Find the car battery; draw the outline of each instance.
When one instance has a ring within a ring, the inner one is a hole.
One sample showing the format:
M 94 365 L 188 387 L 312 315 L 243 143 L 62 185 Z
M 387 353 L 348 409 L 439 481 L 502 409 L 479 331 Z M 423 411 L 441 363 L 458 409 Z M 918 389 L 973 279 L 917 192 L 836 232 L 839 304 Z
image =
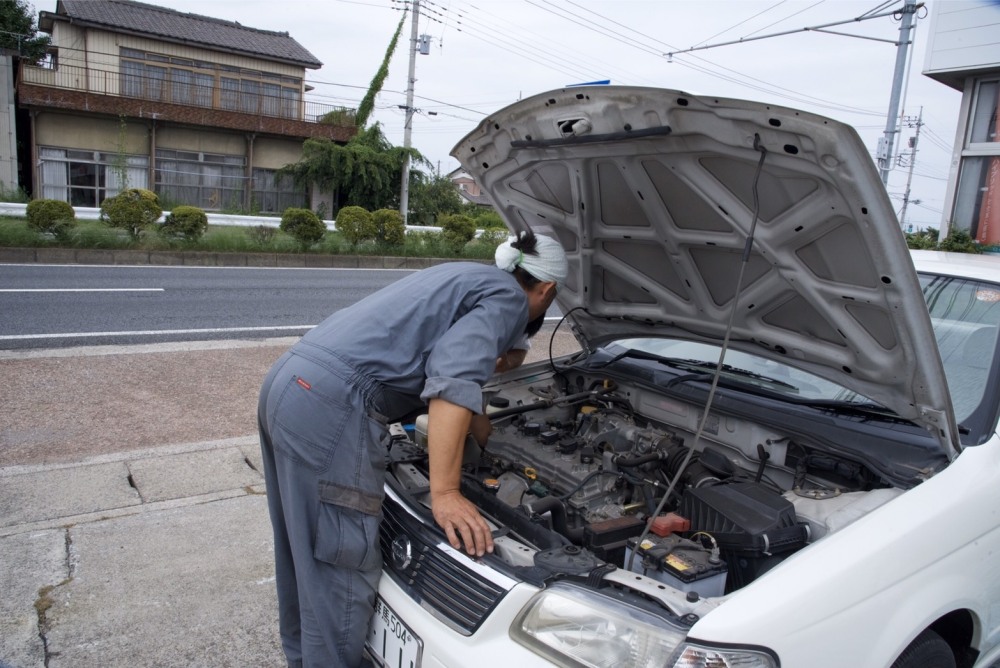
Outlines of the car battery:
M 626 564 L 631 563 L 631 570 L 641 573 L 662 583 L 684 592 L 696 592 L 700 597 L 707 598 L 724 595 L 728 565 L 709 549 L 694 541 L 686 539 L 675 534 L 663 537 L 649 535 L 637 546 L 637 539 L 629 539 L 626 551 Z

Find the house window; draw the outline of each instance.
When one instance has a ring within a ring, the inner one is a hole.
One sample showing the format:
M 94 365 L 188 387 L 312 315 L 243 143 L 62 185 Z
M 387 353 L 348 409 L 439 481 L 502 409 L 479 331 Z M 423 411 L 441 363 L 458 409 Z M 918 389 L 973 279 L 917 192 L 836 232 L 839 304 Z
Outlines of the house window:
M 972 108 L 968 135 L 963 149 L 953 219 L 956 227 L 967 231 L 981 244 L 989 246 L 1000 246 L 1000 119 L 997 114 L 1000 101 L 1000 79 L 984 79 L 977 82 Z
M 58 48 L 50 47 L 40 61 L 34 64 L 43 69 L 54 70 L 58 70 Z
M 290 207 L 302 208 L 307 206 L 305 189 L 296 186 L 292 178 L 287 176 L 278 176 L 277 170 L 253 168 L 253 197 L 255 206 L 259 211 L 269 213 L 282 213 L 286 209 Z
M 72 206 L 89 207 L 98 207 L 103 200 L 117 194 L 125 188 L 148 188 L 148 156 L 124 155 L 51 147 L 39 147 L 42 196 L 47 199 L 54 199 L 69 202 Z
M 258 115 L 298 118 L 302 86 L 302 79 L 186 58 L 162 55 L 123 47 L 120 51 L 121 61 L 121 91 L 124 96 L 195 106 L 224 109 Z
M 156 154 L 156 190 L 161 199 L 170 203 L 196 206 L 206 210 L 243 210 L 245 183 L 245 160 L 244 156 L 214 154 L 163 149 L 157 149 Z

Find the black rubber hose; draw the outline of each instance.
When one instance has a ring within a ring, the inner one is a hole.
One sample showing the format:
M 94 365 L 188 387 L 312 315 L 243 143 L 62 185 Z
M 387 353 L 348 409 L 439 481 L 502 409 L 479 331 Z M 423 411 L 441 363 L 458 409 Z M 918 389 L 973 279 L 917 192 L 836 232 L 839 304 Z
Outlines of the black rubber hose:
M 662 459 L 664 457 L 658 452 L 652 452 L 630 458 L 626 457 L 619 457 L 614 460 L 615 464 L 621 467 L 634 467 Z
M 583 534 L 583 529 L 572 529 L 568 526 L 567 517 L 567 513 L 564 502 L 557 497 L 549 495 L 527 503 L 522 505 L 532 514 L 541 515 L 547 512 L 551 513 L 553 529 L 559 533 L 569 538 L 575 542 L 582 540 Z

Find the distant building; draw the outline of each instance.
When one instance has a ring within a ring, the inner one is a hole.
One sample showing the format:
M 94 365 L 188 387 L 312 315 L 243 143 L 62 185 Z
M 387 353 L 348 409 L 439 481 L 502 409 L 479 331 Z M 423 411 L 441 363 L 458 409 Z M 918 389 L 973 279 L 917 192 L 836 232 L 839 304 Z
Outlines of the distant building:
M 448 177 L 456 187 L 464 203 L 469 203 L 485 207 L 491 207 L 492 205 L 487 196 L 483 194 L 479 185 L 469 174 L 460 168 L 448 173 Z
M 22 183 L 35 197 L 65 200 L 76 206 L 96 206 L 126 186 L 154 189 L 166 205 L 189 204 L 208 210 L 252 210 L 278 213 L 289 206 L 310 206 L 305 190 L 276 175 L 278 169 L 299 159 L 304 139 L 321 136 L 345 143 L 357 130 L 352 126 L 320 123 L 324 115 L 337 116 L 338 109 L 305 103 L 305 70 L 321 68 L 322 63 L 287 33 L 254 29 L 240 24 L 127 0 L 58 0 L 55 12 L 40 12 L 38 29 L 53 36 L 49 58 L 38 66 L 21 64 L 17 88 L 22 141 L 23 163 L 32 167 L 22 173 Z
M 1000 3 L 996 0 L 950 0 L 931 4 L 932 13 L 923 74 L 960 91 L 963 95 L 941 227 L 942 235 L 954 229 L 968 231 L 973 238 L 986 245 L 1000 245 L 1000 118 L 997 113 L 1000 95 Z

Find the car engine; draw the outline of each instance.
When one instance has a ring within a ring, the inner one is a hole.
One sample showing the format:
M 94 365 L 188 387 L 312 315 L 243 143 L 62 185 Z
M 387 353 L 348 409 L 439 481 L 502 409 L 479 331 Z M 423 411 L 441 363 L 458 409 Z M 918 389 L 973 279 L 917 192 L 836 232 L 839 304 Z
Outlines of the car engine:
M 668 400 L 640 383 L 630 387 L 610 380 L 581 374 L 562 385 L 580 390 L 568 393 L 543 376 L 527 382 L 509 382 L 488 388 L 488 408 L 493 431 L 484 449 L 469 438 L 465 451 L 463 491 L 499 528 L 496 551 L 513 566 L 537 566 L 539 553 L 571 549 L 594 555 L 595 560 L 646 575 L 677 589 L 704 597 L 719 596 L 744 586 L 798 550 L 902 492 L 877 482 L 879 477 L 861 465 L 747 421 L 709 414 L 702 438 L 694 442 L 701 415 L 693 406 Z M 426 470 L 419 445 L 426 442 L 426 415 L 414 423 L 415 456 L 400 456 L 392 471 L 407 489 L 426 490 Z

